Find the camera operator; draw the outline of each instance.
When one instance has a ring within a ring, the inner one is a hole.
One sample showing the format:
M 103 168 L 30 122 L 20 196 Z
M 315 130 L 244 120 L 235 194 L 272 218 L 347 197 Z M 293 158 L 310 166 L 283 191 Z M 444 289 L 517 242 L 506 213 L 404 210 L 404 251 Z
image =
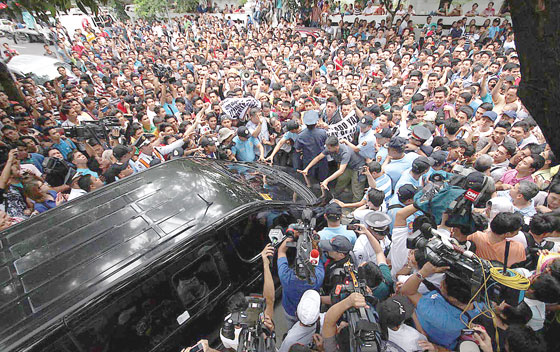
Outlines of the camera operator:
M 314 290 L 307 290 L 303 295 L 298 305 L 296 315 L 297 313 L 298 322 L 292 326 L 285 336 L 281 346 L 278 350 L 278 352 L 289 352 L 294 344 L 299 344 L 305 346 L 312 347 L 312 343 L 317 340 L 317 335 L 320 334 L 325 314 L 320 312 L 321 300 L 319 293 Z
M 337 341 L 337 336 L 339 331 L 339 327 L 347 326 L 347 323 L 343 322 L 338 327 L 337 323 L 346 311 L 352 308 L 368 308 L 365 297 L 359 293 L 354 292 L 344 299 L 330 307 L 325 316 L 322 334 L 324 352 L 337 352 L 342 351 L 339 347 Z
M 282 305 L 287 322 L 287 326 L 290 327 L 298 322 L 296 315 L 297 306 L 301 298 L 308 289 L 319 290 L 323 284 L 323 281 L 325 277 L 325 270 L 322 264 L 315 266 L 315 276 L 311 285 L 306 280 L 302 280 L 297 277 L 294 269 L 289 267 L 286 254 L 287 250 L 287 244 L 290 242 L 294 242 L 295 240 L 288 236 L 282 243 L 278 249 L 278 258 L 277 262 L 278 268 L 278 274 L 282 287 Z
M 361 213 L 354 214 L 356 219 L 361 221 L 361 225 L 356 225 L 358 229 L 365 228 L 364 232 L 357 231 L 358 233 L 362 233 L 355 242 L 353 251 L 357 266 L 367 261 L 371 261 L 378 264 L 377 258 L 380 256 L 374 249 L 372 242 L 369 238 L 369 234 L 374 237 L 375 241 L 379 244 L 384 258 L 389 252 L 391 242 L 388 237 L 391 220 L 387 214 L 377 211 L 372 211 L 366 210 L 364 212 L 363 219 Z
M 555 230 L 560 228 L 560 222 L 557 217 L 550 214 L 544 214 L 538 213 L 531 218 L 528 231 L 519 234 L 511 239 L 524 245 L 525 249 L 526 259 L 523 263 L 519 263 L 517 266 L 525 268 L 531 271 L 536 269 L 539 257 L 542 250 L 546 250 L 552 252 L 560 252 L 560 244 L 546 239 L 547 238 L 553 237 Z
M 331 238 L 330 240 L 321 240 L 319 243 L 319 247 L 323 252 L 327 252 L 327 255 L 330 260 L 327 264 L 325 270 L 325 280 L 323 284 L 323 292 L 330 294 L 336 286 L 344 281 L 346 274 L 344 266 L 351 258 L 350 253 L 353 247 L 350 241 L 345 237 L 340 235 Z M 322 297 L 323 304 L 324 303 L 330 304 L 330 296 Z
M 274 283 L 271 272 L 271 267 L 270 258 L 273 258 L 274 254 L 274 247 L 268 243 L 260 254 L 263 261 L 263 275 L 264 279 L 263 292 L 265 303 L 262 322 L 267 331 L 263 331 L 264 336 L 260 336 L 266 340 L 271 339 L 275 342 L 275 325 L 272 319 L 274 315 L 275 292 Z M 239 339 L 242 328 L 241 326 L 234 326 L 235 331 L 232 338 L 227 337 L 223 326 L 220 332 L 220 338 L 224 347 L 238 351 Z M 243 306 L 241 310 L 247 309 L 247 303 L 243 297 L 243 302 L 234 302 L 239 303 Z M 237 306 L 233 308 L 231 313 L 238 311 L 240 307 Z M 226 321 L 230 318 L 232 314 L 229 314 L 224 321 Z M 261 351 L 264 352 L 273 352 L 271 351 Z M 209 349 L 211 352 L 215 350 Z
M 336 236 L 344 236 L 350 241 L 353 246 L 356 240 L 356 235 L 353 231 L 349 230 L 345 227 L 341 226 L 342 209 L 341 206 L 335 203 L 330 203 L 325 207 L 325 211 L 324 216 L 327 221 L 327 226 L 320 231 L 318 233 L 322 241 L 323 240 L 329 240 Z
M 471 287 L 463 280 L 453 276 L 453 274 L 446 273 L 439 292 L 435 290 L 422 295 L 418 291 L 419 285 L 425 278 L 434 274 L 448 271 L 450 267 L 436 267 L 428 261 L 420 271 L 408 278 L 402 287 L 400 293 L 407 296 L 417 308 L 414 317 L 417 329 L 426 336 L 434 343 L 448 349 L 454 349 L 466 323 L 486 309 L 477 303 L 468 303 L 471 299 Z
M 502 212 L 497 214 L 490 223 L 490 229 L 483 232 L 481 231 L 476 232 L 468 237 L 468 240 L 473 242 L 476 246 L 476 254 L 483 259 L 491 261 L 496 261 L 503 263 L 505 259 L 505 253 L 506 243 L 510 242 L 509 256 L 507 265 L 508 267 L 512 265 L 526 260 L 525 249 L 521 243 L 511 240 L 512 237 L 516 236 L 523 226 L 524 220 L 522 215 L 518 212 L 509 213 L 507 212 Z

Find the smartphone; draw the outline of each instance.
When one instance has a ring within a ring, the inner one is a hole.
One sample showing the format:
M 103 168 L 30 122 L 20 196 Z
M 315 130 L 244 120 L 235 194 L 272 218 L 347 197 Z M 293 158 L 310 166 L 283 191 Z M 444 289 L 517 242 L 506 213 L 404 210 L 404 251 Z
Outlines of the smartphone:
M 193 346 L 190 350 L 190 352 L 200 352 L 204 350 L 203 347 L 202 343 L 198 343 L 197 345 Z
M 350 230 L 358 230 L 358 228 L 357 224 L 349 224 L 348 226 L 347 224 L 347 229 Z

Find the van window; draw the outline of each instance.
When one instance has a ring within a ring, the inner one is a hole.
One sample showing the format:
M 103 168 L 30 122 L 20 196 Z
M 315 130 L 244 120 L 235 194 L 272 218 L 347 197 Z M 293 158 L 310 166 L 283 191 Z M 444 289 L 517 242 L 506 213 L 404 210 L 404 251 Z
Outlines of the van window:
M 83 315 L 84 321 L 80 321 L 71 329 L 84 350 L 117 351 L 121 352 L 136 351 L 149 351 L 163 343 L 167 346 L 176 344 L 172 341 L 179 340 L 189 334 L 182 330 L 191 317 L 200 312 L 209 312 L 219 296 L 227 287 L 221 273 L 225 273 L 224 264 L 219 260 L 220 253 L 215 245 L 208 245 L 184 254 L 181 258 L 171 261 L 170 265 L 147 273 L 145 277 L 137 277 L 138 284 L 112 297 L 107 298 L 105 302 L 88 314 Z
M 283 210 L 271 209 L 267 209 L 257 213 L 253 213 L 232 225 L 228 229 L 228 239 L 233 246 L 237 254 L 243 261 L 250 262 L 257 260 L 266 243 L 270 242 L 268 238 L 269 231 L 277 226 L 286 229 L 289 224 L 295 222 L 295 217 L 288 212 Z

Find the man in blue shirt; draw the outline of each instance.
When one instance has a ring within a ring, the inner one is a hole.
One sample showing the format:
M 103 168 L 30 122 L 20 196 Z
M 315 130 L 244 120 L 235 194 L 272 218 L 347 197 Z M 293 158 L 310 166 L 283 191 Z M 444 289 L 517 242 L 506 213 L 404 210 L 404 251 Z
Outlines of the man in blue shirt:
M 370 162 L 371 160 L 375 160 L 376 150 L 376 140 L 375 131 L 372 126 L 374 121 L 372 117 L 366 114 L 358 123 L 359 128 L 358 145 L 356 146 L 346 140 L 341 141 L 344 143 L 361 156 L 365 158 L 366 162 Z
M 430 168 L 433 163 L 433 161 L 428 158 L 424 156 L 420 156 L 414 160 L 410 169 L 406 170 L 404 174 L 400 178 L 394 188 L 396 194 L 399 190 L 399 189 L 406 184 L 410 184 L 420 189 L 423 185 L 422 181 L 422 177 Z
M 485 309 L 483 305 L 476 303 L 469 303 L 472 296 L 471 287 L 466 278 L 459 278 L 449 272 L 449 267 L 436 267 L 427 261 L 419 272 L 409 277 L 401 289 L 401 294 L 408 296 L 416 307 L 416 315 L 421 328 L 431 342 L 451 350 L 455 349 L 458 339 L 461 335 L 461 331 L 469 321 Z M 432 274 L 446 272 L 445 278 L 441 283 L 440 292 L 434 290 L 422 295 L 418 292 L 419 284 Z
M 232 152 L 235 156 L 238 161 L 243 161 L 252 162 L 256 160 L 255 148 L 256 146 L 260 152 L 259 161 L 264 161 L 264 149 L 261 143 L 255 137 L 251 136 L 251 134 L 247 127 L 243 126 L 238 129 L 237 133 L 237 137 L 234 138 L 232 142 L 233 142 Z
M 315 277 L 311 278 L 312 282 L 311 284 L 306 281 L 308 280 L 302 280 L 297 277 L 293 269 L 289 267 L 286 255 L 287 247 L 287 243 L 293 241 L 291 238 L 287 238 L 280 246 L 278 250 L 278 259 L 277 261 L 279 278 L 282 286 L 282 304 L 289 329 L 298 321 L 296 314 L 297 306 L 303 294 L 308 290 L 319 290 L 323 283 L 325 273 L 323 265 L 319 265 L 315 266 Z
M 388 154 L 388 150 L 386 144 L 389 142 L 393 135 L 393 132 L 391 128 L 383 128 L 379 133 L 375 133 L 376 140 L 378 145 L 377 150 L 376 157 L 376 161 L 383 165 L 384 161 Z
M 393 190 L 400 178 L 405 172 L 408 169 L 412 166 L 412 163 L 419 155 L 413 152 L 408 153 L 404 154 L 405 147 L 407 143 L 406 139 L 402 137 L 393 137 L 388 144 L 388 157 L 390 157 L 390 161 L 384 165 L 384 170 L 386 174 L 392 179 Z
M 315 111 L 306 111 L 303 117 L 303 123 L 308 127 L 300 133 L 294 145 L 296 152 L 302 154 L 301 166 L 305 168 L 311 163 L 314 158 L 322 152 L 328 135 L 324 129 L 316 128 L 316 125 L 319 119 L 319 114 Z M 327 178 L 328 174 L 328 164 L 326 158 L 308 169 L 308 175 L 313 177 L 317 180 L 321 182 Z
M 345 227 L 341 226 L 342 209 L 339 204 L 333 203 L 329 203 L 325 208 L 325 212 L 324 216 L 327 221 L 327 226 L 320 231 L 318 233 L 322 241 L 323 240 L 329 240 L 337 236 L 345 236 L 353 246 L 357 238 L 354 231 L 349 230 Z
M 387 214 L 391 217 L 390 229 L 392 234 L 394 225 L 397 212 L 401 209 L 408 205 L 413 204 L 414 200 L 414 195 L 418 192 L 418 188 L 410 184 L 406 184 L 399 188 L 399 191 L 392 197 L 390 202 L 388 208 Z M 410 220 L 412 222 L 412 216 Z M 409 222 L 407 218 L 407 223 Z
M 58 149 L 65 159 L 66 159 L 71 152 L 76 149 L 75 144 L 69 139 L 65 137 L 63 138 L 56 127 L 49 127 L 44 130 L 44 135 L 48 137 L 52 142 L 52 148 Z

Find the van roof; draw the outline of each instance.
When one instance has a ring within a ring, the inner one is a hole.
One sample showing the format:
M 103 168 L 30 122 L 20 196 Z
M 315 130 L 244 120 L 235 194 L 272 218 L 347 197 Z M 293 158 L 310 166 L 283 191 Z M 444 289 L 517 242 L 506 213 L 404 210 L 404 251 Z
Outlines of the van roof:
M 221 219 L 227 213 L 241 206 L 258 200 L 271 199 L 267 191 L 255 185 L 258 172 L 254 166 L 203 159 L 177 159 L 134 175 L 53 209 L 10 228 L 0 234 L 0 332 L 0 350 L 6 351 L 29 339 L 31 335 L 55 323 L 53 319 L 64 313 L 79 301 L 106 290 L 138 268 L 153 260 L 156 255 L 178 244 L 200 229 Z M 266 179 L 275 178 L 270 174 Z

